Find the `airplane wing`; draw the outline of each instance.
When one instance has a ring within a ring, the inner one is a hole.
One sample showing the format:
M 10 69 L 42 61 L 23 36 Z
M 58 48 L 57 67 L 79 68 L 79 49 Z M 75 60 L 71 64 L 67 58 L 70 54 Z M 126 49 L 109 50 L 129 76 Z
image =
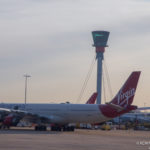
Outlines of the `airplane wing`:
M 2 108 L 0 108 L 0 112 L 11 112 L 10 109 Z
M 22 120 L 24 120 L 26 122 L 38 124 L 45 124 L 50 123 L 50 119 L 44 116 L 38 116 L 40 115 L 30 113 L 26 111 L 21 110 L 9 109 L 4 108 L 0 108 L 0 122 L 4 123 L 3 124 L 3 125 L 8 126 L 17 126 L 18 123 Z
M 139 110 L 150 110 L 150 107 L 141 107 L 139 108 L 137 109 Z

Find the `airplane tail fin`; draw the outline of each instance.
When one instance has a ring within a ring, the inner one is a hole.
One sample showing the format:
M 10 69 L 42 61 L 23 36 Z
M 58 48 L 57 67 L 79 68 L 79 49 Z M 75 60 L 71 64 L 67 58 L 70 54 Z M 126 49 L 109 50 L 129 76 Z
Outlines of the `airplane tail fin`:
M 110 102 L 105 104 L 106 105 L 100 106 L 100 109 L 104 115 L 111 118 L 116 117 L 124 113 L 128 112 L 132 110 L 137 109 L 137 106 L 131 105 L 133 101 L 136 89 L 140 75 L 141 72 L 139 71 L 135 71 L 137 72 L 132 72 L 131 74 L 125 83 L 114 98 Z
M 139 78 L 141 72 L 139 71 L 135 71 L 137 72 L 132 72 L 131 74 L 125 83 L 122 87 L 117 94 L 110 103 L 113 104 L 121 106 L 119 107 L 124 107 L 124 108 L 132 104 L 136 89 Z
M 86 103 L 87 104 L 94 104 L 96 100 L 98 93 L 94 92 L 96 93 L 93 93 L 91 97 L 90 97 Z

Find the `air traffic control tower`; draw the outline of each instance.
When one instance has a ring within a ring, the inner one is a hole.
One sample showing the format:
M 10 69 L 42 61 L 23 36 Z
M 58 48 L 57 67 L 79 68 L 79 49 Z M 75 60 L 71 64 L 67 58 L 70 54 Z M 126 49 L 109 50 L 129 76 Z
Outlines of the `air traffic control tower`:
M 101 104 L 101 97 L 102 81 L 102 63 L 104 58 L 103 54 L 105 51 L 105 47 L 107 47 L 107 43 L 109 35 L 109 32 L 105 31 L 93 31 L 92 34 L 94 43 L 93 46 L 95 47 L 96 51 L 97 67 L 97 94 L 98 92 L 97 100 L 97 104 Z

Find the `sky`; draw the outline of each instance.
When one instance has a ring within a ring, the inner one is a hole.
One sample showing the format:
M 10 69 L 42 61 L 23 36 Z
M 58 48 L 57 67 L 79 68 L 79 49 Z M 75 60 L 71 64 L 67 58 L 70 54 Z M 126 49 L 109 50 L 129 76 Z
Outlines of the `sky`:
M 15 103 L 24 103 L 24 93 L 25 79 L 22 75 L 27 74 L 31 75 L 28 81 L 27 103 L 59 103 L 69 101 L 72 103 L 77 103 L 77 100 L 92 61 L 95 55 L 95 48 L 92 46 L 93 42 L 91 32 L 95 30 L 105 30 L 110 32 L 108 43 L 109 47 L 105 51 L 104 58 L 106 63 L 110 78 L 113 95 L 114 96 L 128 77 L 132 71 L 142 71 L 135 97 L 134 104 L 140 106 L 150 106 L 150 52 L 149 48 L 150 30 L 150 0 L 76 0 L 76 1 L 70 0 L 0 0 L 0 102 Z M 85 103 L 92 93 L 96 91 L 96 62 L 93 71 L 82 98 L 78 103 Z M 106 92 L 106 102 L 110 101 L 112 97 L 107 89 Z M 103 97 L 102 104 L 105 101 L 103 93 Z

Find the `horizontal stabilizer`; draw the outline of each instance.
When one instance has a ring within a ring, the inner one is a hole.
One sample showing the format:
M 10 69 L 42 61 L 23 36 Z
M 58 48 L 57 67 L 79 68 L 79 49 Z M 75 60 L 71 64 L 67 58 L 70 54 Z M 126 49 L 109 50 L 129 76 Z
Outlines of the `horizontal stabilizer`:
M 117 111 L 118 112 L 119 112 L 125 109 L 125 108 L 115 104 L 111 103 L 105 103 L 108 105 L 112 108 L 116 109 Z

